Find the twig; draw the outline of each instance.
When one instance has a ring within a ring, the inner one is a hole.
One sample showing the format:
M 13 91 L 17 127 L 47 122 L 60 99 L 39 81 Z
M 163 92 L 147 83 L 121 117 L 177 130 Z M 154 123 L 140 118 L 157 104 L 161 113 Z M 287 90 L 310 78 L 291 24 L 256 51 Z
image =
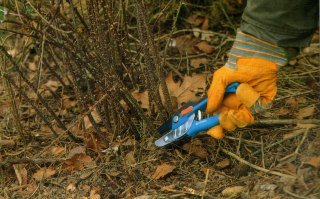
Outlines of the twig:
M 176 66 L 166 61 L 165 64 L 172 70 L 182 79 L 183 79 L 183 75 L 174 67 Z
M 41 48 L 40 58 L 38 63 L 37 70 L 37 76 L 36 87 L 35 85 L 36 89 L 36 92 L 38 95 L 40 86 L 41 81 L 41 77 L 42 73 L 44 52 L 44 47 L 46 35 L 45 32 L 42 37 Z
M 283 188 L 283 191 L 289 195 L 295 197 L 295 198 L 304 199 L 311 199 L 309 197 L 301 196 L 291 192 L 285 188 Z
M 262 136 L 260 137 L 261 141 L 261 151 L 262 157 L 261 155 L 262 161 L 262 165 L 264 169 L 265 167 L 264 154 L 264 145 L 263 141 Z
M 297 178 L 295 176 L 284 174 L 276 171 L 272 171 L 258 166 L 251 163 L 245 160 L 233 153 L 223 148 L 221 148 L 222 151 L 228 155 L 234 158 L 240 162 L 245 164 L 259 171 L 266 172 L 264 173 L 275 175 L 282 177 L 284 177 L 293 179 Z
M 75 184 L 76 187 L 78 187 L 82 181 L 84 181 L 90 178 L 94 172 L 95 171 L 90 171 L 88 174 L 80 176 L 80 178 Z
M 273 119 L 269 120 L 258 120 L 253 123 L 253 125 L 264 125 L 262 124 L 269 125 L 274 125 L 274 124 L 278 125 L 291 124 L 295 124 L 299 123 L 304 124 L 316 124 L 320 125 L 320 119 L 301 119 L 303 120 L 297 119 Z
M 186 59 L 195 58 L 206 56 L 206 54 L 204 53 L 199 53 L 201 54 L 191 55 L 186 56 L 180 57 L 182 56 L 176 57 L 169 57 L 165 59 L 167 60 L 180 60 L 181 61 Z
M 2 65 L 0 69 L 0 76 L 1 76 L 3 80 L 3 84 L 5 89 L 8 94 L 8 96 L 10 103 L 11 108 L 11 112 L 13 116 L 13 120 L 17 128 L 18 132 L 22 138 L 24 138 L 26 133 L 23 128 L 23 126 L 21 122 L 21 118 L 18 110 L 18 106 L 16 102 L 13 89 L 9 81 L 5 78 L 3 77 L 8 73 L 6 72 L 7 68 L 7 64 L 0 64 Z M 5 56 L 2 57 L 4 58 L 0 58 L 0 60 L 3 62 L 1 63 L 5 63 Z
M 11 147 L 15 145 L 15 144 L 14 140 L 0 140 L 0 147 L 7 146 Z
M 307 128 L 300 142 L 295 151 L 295 153 L 298 153 L 307 136 L 310 129 L 311 128 Z
M 237 147 L 237 154 L 240 155 L 240 149 L 242 141 L 242 133 L 240 133 L 239 141 Z
M 64 159 L 34 159 L 26 158 L 22 158 L 20 159 L 11 159 L 0 162 L 0 167 L 13 164 L 21 164 L 26 163 L 41 164 L 52 163 L 64 161 Z
M 180 29 L 182 30 L 177 30 L 172 33 L 172 35 L 175 35 L 180 33 L 191 32 L 196 32 L 203 33 L 208 35 L 213 36 L 225 37 L 227 35 L 220 33 L 208 30 L 192 29 Z M 154 40 L 158 41 L 156 40 L 161 40 L 168 37 L 171 38 L 171 33 L 167 34 L 165 34 L 160 37 Z
M 205 182 L 203 190 L 201 196 L 202 194 L 201 199 L 203 199 L 205 195 L 206 185 L 207 187 L 208 178 L 210 170 L 211 169 L 207 169 L 206 174 L 205 180 L 204 184 Z
M 305 132 L 305 129 L 301 129 L 299 130 L 298 130 L 290 135 L 290 136 L 285 137 L 281 140 L 271 144 L 265 147 L 264 149 L 268 149 L 285 141 L 291 139 L 300 135 Z M 252 154 L 253 155 L 254 155 L 262 151 L 257 151 Z
M 241 138 L 238 138 L 230 136 L 225 136 L 225 138 L 232 140 L 240 140 L 241 139 L 241 141 L 245 143 L 252 144 L 260 145 L 261 143 L 257 141 L 252 140 L 248 140 Z
M 311 128 L 307 128 L 304 132 L 304 134 L 299 144 L 294 152 L 280 159 L 279 162 L 281 162 L 288 159 L 293 156 L 297 155 L 299 151 L 307 136 L 310 129 Z
M 314 90 L 307 90 L 309 91 L 295 93 L 295 94 L 284 96 L 276 98 L 275 101 L 279 101 L 287 98 L 294 97 L 301 95 L 304 95 L 310 93 L 314 93 Z
M 2 190 L 4 191 L 8 191 L 11 192 L 21 189 L 23 189 L 29 186 L 29 184 L 25 184 L 27 185 L 22 185 L 14 186 L 11 188 L 6 187 Z
M 236 28 L 230 17 L 228 15 L 224 8 L 224 6 L 222 2 L 223 1 L 219 1 L 219 5 L 228 22 L 232 28 L 235 33 L 237 32 Z
M 48 24 L 48 26 L 57 31 L 68 34 L 68 33 L 72 33 L 72 31 L 66 31 L 52 25 L 45 17 L 41 15 L 37 9 L 28 1 L 27 0 L 27 4 L 29 4 L 32 9 L 37 13 L 40 18 Z

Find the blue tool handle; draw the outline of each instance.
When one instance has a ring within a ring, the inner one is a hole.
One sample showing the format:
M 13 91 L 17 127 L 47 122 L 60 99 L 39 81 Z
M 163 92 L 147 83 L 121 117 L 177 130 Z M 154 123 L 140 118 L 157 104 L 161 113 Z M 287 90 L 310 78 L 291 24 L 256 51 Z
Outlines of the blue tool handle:
M 200 110 L 204 111 L 206 108 L 208 100 L 207 96 L 206 98 L 204 98 L 199 102 L 195 105 L 194 106 L 192 110 L 189 114 L 190 115 L 194 113 L 199 110 Z M 228 93 L 235 93 L 239 85 L 238 81 L 233 83 L 229 84 L 227 88 L 226 89 L 225 93 L 227 94 Z
M 217 115 L 209 117 L 199 121 L 194 121 L 187 133 L 187 135 L 188 135 L 192 137 L 198 134 L 199 132 L 208 130 L 209 129 L 219 124 L 219 114 L 217 114 Z
M 234 83 L 229 84 L 227 88 L 226 89 L 225 93 L 235 93 L 237 89 L 240 84 L 241 83 L 236 82 L 232 82 Z

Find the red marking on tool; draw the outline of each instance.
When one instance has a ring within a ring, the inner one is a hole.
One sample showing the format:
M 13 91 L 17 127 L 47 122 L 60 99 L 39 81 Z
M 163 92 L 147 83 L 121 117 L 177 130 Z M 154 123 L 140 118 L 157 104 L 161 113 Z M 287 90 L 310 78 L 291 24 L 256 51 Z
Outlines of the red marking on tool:
M 183 116 L 189 113 L 193 108 L 194 107 L 190 106 L 181 111 L 181 115 Z

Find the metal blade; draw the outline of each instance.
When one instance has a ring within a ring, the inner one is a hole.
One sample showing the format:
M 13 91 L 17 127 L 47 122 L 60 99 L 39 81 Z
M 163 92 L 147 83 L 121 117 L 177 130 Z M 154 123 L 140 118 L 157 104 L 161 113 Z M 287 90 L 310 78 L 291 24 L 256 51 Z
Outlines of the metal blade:
M 185 123 L 179 127 L 173 130 L 172 130 L 157 140 L 155 141 L 155 145 L 159 147 L 161 147 L 176 141 L 180 139 L 184 136 L 185 136 L 192 124 L 194 120 L 195 116 L 195 114 L 192 114 Z
M 162 135 L 167 132 L 171 130 L 172 128 L 172 117 L 169 119 L 162 125 L 157 129 L 158 133 L 160 133 Z
M 165 133 L 169 132 L 173 127 L 173 121 L 174 123 L 173 119 L 175 116 L 179 116 L 180 112 L 184 109 L 190 106 L 192 106 L 196 103 L 191 102 L 187 102 L 186 104 L 177 111 L 177 113 L 172 116 L 163 124 L 159 127 L 158 127 L 157 131 L 162 135 Z

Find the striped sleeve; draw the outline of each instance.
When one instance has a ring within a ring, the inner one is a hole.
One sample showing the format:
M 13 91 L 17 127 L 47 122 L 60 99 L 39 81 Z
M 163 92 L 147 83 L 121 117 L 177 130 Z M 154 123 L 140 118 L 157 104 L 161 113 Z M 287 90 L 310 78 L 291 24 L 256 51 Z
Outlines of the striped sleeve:
M 286 57 L 285 49 L 280 47 L 264 41 L 257 38 L 248 34 L 238 31 L 237 34 L 236 38 L 228 57 L 228 62 L 227 60 L 226 66 L 230 67 L 231 68 L 236 69 L 236 63 L 238 58 L 243 57 L 254 57 L 263 58 L 271 61 L 275 63 L 276 63 L 277 67 L 279 68 L 286 65 L 288 61 Z

